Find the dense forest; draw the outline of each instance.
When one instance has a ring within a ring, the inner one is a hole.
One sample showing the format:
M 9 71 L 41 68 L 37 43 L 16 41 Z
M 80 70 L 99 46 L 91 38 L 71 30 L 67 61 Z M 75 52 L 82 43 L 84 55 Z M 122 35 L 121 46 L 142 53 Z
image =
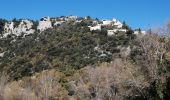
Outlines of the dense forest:
M 128 30 L 124 32 L 117 31 L 115 35 L 109 36 L 106 34 L 108 29 L 114 28 L 114 26 L 102 26 L 102 30 L 90 30 L 88 26 L 92 25 L 93 21 L 98 19 L 89 18 L 85 19 L 81 19 L 82 21 L 78 23 L 74 23 L 74 21 L 67 21 L 60 25 L 54 26 L 52 22 L 53 27 L 40 32 L 37 28 L 38 22 L 33 20 L 33 28 L 37 30 L 32 34 L 25 35 L 24 33 L 18 36 L 14 34 L 10 34 L 6 37 L 0 39 L 0 70 L 1 74 L 0 81 L 0 100 L 167 100 L 170 96 L 170 37 L 168 36 L 170 27 L 169 23 L 163 31 L 149 29 L 146 35 L 138 34 L 134 34 L 134 32 L 124 21 L 122 28 Z M 0 35 L 4 35 L 4 26 L 7 20 L 1 19 L 0 22 Z M 16 28 L 21 20 L 13 19 L 14 25 Z M 141 29 L 138 29 L 140 34 Z

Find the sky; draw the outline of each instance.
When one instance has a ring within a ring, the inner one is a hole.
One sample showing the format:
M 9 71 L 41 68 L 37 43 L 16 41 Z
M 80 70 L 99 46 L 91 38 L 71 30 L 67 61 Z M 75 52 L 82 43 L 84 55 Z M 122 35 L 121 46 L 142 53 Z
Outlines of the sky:
M 139 27 L 145 30 L 154 27 L 159 27 L 164 25 L 170 18 L 170 0 L 0 0 L 0 18 L 4 18 L 10 20 L 14 18 L 20 19 L 21 18 L 27 18 L 35 20 L 39 20 L 41 17 L 48 16 L 53 17 L 74 15 L 83 17 L 86 16 L 90 16 L 93 18 L 105 19 L 109 19 L 116 18 L 121 21 L 125 21 L 128 25 L 134 29 Z

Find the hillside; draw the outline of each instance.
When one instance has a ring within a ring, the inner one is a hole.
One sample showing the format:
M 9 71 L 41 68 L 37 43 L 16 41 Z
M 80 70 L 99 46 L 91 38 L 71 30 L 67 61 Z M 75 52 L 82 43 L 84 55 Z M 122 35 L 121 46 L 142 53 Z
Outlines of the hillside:
M 111 20 L 104 20 L 94 19 L 90 17 L 64 16 L 59 17 L 52 17 L 54 18 L 45 17 L 37 21 L 26 19 L 14 19 L 10 21 L 4 19 L 0 19 L 0 70 L 1 74 L 0 85 L 0 99 L 9 100 L 85 100 L 167 100 L 170 95 L 170 76 L 169 72 L 170 54 L 169 52 L 170 48 L 169 44 L 170 40 L 169 36 L 164 36 L 156 34 L 152 31 L 145 32 L 139 29 L 133 31 L 125 22 L 121 22 L 114 18 Z M 17 94 L 12 92 L 17 91 Z
M 43 17 L 36 25 L 36 22 L 29 20 L 21 20 L 23 19 L 17 20 L 15 19 L 11 22 L 5 22 L 1 33 L 1 37 L 0 41 L 1 45 L 1 55 L 3 55 L 1 58 L 1 63 L 0 68 L 10 74 L 12 78 L 17 79 L 26 76 L 32 75 L 33 73 L 48 69 L 54 68 L 69 74 L 73 71 L 79 69 L 88 65 L 92 65 L 104 62 L 111 62 L 113 55 L 118 55 L 121 49 L 126 49 L 130 48 L 128 44 L 133 40 L 135 36 L 132 32 L 133 32 L 129 27 L 122 24 L 115 19 L 113 21 L 109 20 L 99 21 L 101 20 L 94 20 L 90 18 L 81 18 L 73 16 L 68 17 L 63 17 L 55 18 Z

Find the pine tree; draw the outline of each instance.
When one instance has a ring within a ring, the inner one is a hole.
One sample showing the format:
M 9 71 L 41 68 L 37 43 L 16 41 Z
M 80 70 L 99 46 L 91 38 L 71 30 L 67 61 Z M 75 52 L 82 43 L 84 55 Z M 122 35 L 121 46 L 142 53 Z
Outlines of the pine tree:
M 125 23 L 127 22 L 123 21 L 123 25 L 122 28 L 125 29 L 129 29 L 129 26 Z

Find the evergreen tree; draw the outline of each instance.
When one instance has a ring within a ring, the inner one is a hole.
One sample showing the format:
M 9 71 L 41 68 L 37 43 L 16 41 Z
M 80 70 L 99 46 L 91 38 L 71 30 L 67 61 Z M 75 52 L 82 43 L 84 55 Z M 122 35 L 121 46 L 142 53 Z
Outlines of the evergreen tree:
M 127 22 L 123 21 L 123 25 L 122 28 L 125 29 L 129 29 L 129 26 L 125 23 Z
M 0 34 L 2 32 L 5 24 L 5 22 L 6 22 L 8 21 L 4 19 L 0 19 Z

